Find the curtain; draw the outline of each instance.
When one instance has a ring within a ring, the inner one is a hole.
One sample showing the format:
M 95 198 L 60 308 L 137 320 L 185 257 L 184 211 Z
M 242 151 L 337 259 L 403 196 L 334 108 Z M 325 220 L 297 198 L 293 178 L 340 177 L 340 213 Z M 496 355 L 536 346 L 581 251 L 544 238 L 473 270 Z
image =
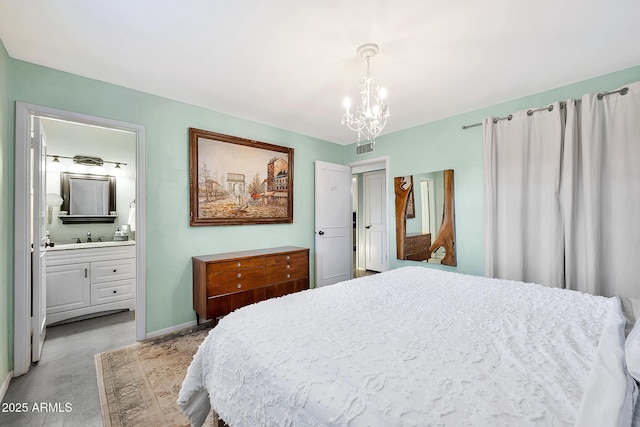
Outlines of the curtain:
M 559 103 L 554 103 L 551 111 L 544 109 L 530 114 L 525 110 L 514 113 L 510 120 L 485 119 L 483 123 L 484 138 L 485 262 L 485 276 L 538 283 L 558 287 L 564 286 L 564 246 L 561 202 L 561 171 L 563 150 L 564 120 Z
M 580 108 L 573 103 L 567 106 L 567 153 L 563 166 L 567 180 L 566 192 L 562 196 L 565 224 L 567 288 L 607 296 L 620 295 L 633 298 L 640 298 L 640 191 L 640 81 L 626 86 L 629 92 L 624 95 L 615 94 L 598 99 L 594 93 L 583 96 Z

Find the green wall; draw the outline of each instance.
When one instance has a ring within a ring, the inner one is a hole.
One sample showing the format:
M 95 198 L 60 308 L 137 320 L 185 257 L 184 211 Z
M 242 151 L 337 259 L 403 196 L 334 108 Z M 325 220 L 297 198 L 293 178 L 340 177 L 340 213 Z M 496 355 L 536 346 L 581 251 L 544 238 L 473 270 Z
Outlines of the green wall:
M 347 147 L 345 151 L 345 163 L 385 156 L 389 156 L 389 177 L 399 176 L 454 168 L 456 246 L 458 263 L 457 267 L 438 267 L 465 273 L 483 275 L 484 252 L 483 243 L 483 185 L 482 126 L 462 130 L 461 126 L 479 122 L 486 117 L 503 117 L 518 110 L 547 105 L 555 101 L 581 97 L 584 93 L 593 93 L 613 90 L 626 84 L 640 80 L 640 66 L 631 68 L 475 111 L 430 123 L 381 137 L 376 141 L 375 152 L 359 156 L 355 154 L 355 144 Z M 390 217 L 389 250 L 390 268 L 418 264 L 412 261 L 401 261 L 396 259 L 395 230 L 395 210 L 391 208 Z M 392 206 L 395 197 L 391 180 L 388 196 Z
M 343 163 L 343 147 L 335 144 L 182 103 L 12 59 L 12 101 L 19 101 L 144 125 L 146 129 L 146 274 L 146 331 L 151 332 L 186 323 L 195 319 L 192 307 L 192 286 L 191 257 L 195 255 L 286 245 L 309 247 L 312 272 L 314 267 L 314 172 L 313 161 L 318 160 Z M 199 227 L 189 227 L 189 217 L 188 129 L 194 127 L 295 148 L 294 163 L 294 224 Z
M 11 123 L 13 115 L 11 114 L 9 93 L 10 85 L 10 59 L 1 40 L 0 43 L 0 386 L 5 379 L 13 364 L 13 236 L 13 151 L 11 142 Z

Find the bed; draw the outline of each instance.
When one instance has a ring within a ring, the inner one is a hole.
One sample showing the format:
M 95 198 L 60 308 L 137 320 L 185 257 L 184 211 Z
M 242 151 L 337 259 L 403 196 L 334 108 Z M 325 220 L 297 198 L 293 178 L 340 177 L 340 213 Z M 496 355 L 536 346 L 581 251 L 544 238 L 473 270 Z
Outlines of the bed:
M 199 348 L 183 382 L 178 403 L 194 425 L 201 425 L 211 408 L 230 426 L 353 426 L 541 425 L 616 426 L 631 425 L 637 392 L 636 382 L 625 366 L 625 321 L 619 297 L 607 298 L 531 284 L 473 276 L 420 267 L 407 267 L 282 297 L 241 308 L 222 319 Z

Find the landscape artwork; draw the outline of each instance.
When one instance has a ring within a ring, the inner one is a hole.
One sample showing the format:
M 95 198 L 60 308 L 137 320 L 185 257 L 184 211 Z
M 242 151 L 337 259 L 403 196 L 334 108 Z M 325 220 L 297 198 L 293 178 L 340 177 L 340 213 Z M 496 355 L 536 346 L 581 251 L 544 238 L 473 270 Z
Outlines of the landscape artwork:
M 287 223 L 293 223 L 293 148 L 285 147 L 197 129 L 189 128 L 191 213 L 190 224 L 194 226 L 203 225 L 225 225 Z

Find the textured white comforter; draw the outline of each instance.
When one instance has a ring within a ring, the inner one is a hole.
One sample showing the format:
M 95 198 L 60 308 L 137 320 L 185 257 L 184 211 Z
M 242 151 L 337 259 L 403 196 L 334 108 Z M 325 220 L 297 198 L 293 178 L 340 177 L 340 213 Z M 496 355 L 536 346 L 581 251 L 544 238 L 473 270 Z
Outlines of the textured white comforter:
M 619 300 L 529 284 L 464 275 L 419 267 L 405 268 L 266 301 L 237 310 L 220 321 L 197 352 L 185 378 L 178 402 L 196 425 L 209 410 L 207 394 L 213 409 L 231 426 L 417 426 L 574 425 L 615 426 L 629 423 L 633 383 L 625 372 L 623 355 L 624 323 Z

